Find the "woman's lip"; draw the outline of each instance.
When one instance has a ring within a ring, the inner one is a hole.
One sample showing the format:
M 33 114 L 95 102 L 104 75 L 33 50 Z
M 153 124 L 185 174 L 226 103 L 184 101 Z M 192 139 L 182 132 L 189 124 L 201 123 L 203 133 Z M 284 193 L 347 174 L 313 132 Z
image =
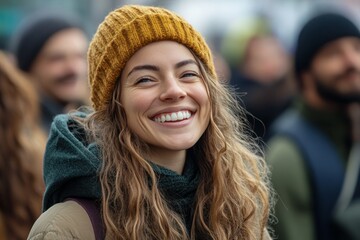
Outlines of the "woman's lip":
M 167 127 L 174 128 L 181 128 L 186 126 L 190 124 L 193 119 L 195 115 L 196 114 L 192 114 L 189 118 L 177 121 L 170 121 L 160 122 L 152 121 L 156 124 L 161 127 L 164 127 L 169 128 Z
M 188 107 L 185 107 L 181 108 L 169 108 L 163 109 L 160 111 L 156 112 L 156 113 L 151 115 L 151 116 L 148 118 L 153 119 L 158 116 L 165 114 L 178 113 L 176 112 L 186 111 L 191 112 L 189 113 L 193 114 L 197 111 L 195 109 L 187 108 Z
M 173 122 L 180 121 L 188 119 L 193 115 L 196 114 L 188 110 L 183 110 L 181 111 L 174 112 L 168 113 L 162 113 L 154 116 L 151 120 L 158 122 L 164 123 L 165 122 Z

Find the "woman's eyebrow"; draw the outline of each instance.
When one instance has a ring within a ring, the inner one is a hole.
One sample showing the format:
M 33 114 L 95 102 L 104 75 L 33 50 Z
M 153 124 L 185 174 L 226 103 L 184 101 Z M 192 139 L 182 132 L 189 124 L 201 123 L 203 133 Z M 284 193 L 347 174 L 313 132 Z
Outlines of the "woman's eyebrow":
M 146 70 L 159 71 L 160 69 L 160 68 L 154 65 L 146 64 L 144 65 L 135 66 L 130 72 L 129 72 L 127 76 L 131 75 L 133 72 L 141 70 Z M 184 60 L 179 62 L 175 64 L 175 68 L 179 68 L 189 64 L 193 64 L 197 66 L 198 66 L 197 62 L 195 60 L 189 59 L 188 60 Z
M 179 68 L 189 64 L 196 64 L 194 65 L 198 66 L 198 64 L 195 60 L 191 59 L 187 59 L 189 60 L 186 60 L 179 62 L 175 64 L 175 68 Z
M 128 74 L 128 76 L 134 72 L 136 71 L 143 70 L 147 70 L 158 71 L 160 70 L 159 67 L 152 65 L 150 65 L 146 64 L 148 65 L 143 65 L 135 66 Z

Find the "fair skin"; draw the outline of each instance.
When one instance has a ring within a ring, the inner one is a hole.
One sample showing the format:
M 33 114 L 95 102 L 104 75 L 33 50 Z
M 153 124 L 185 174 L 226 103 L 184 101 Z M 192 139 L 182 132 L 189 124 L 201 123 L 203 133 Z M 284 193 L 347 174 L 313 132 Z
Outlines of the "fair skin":
M 314 57 L 310 70 L 303 73 L 304 90 L 303 93 L 308 103 L 317 108 L 328 109 L 332 109 L 342 107 L 335 101 L 330 101 L 321 96 L 318 91 L 316 85 L 316 81 L 320 81 L 318 82 L 327 89 L 341 96 L 353 96 L 360 95 L 360 39 L 352 37 L 344 37 L 326 44 Z M 353 71 L 348 71 L 349 69 L 353 69 Z
M 135 53 L 126 64 L 121 76 L 121 103 L 126 113 L 129 128 L 151 146 L 151 155 L 149 159 L 157 164 L 181 174 L 185 163 L 186 151 L 196 143 L 202 135 L 209 124 L 210 108 L 209 98 L 201 74 L 200 69 L 193 55 L 185 46 L 173 41 L 161 41 L 146 45 Z
M 87 70 L 86 55 L 88 41 L 85 35 L 81 30 L 73 28 L 74 29 L 65 29 L 58 32 L 49 38 L 42 48 L 31 66 L 29 73 L 36 85 L 40 93 L 51 98 L 65 106 L 70 103 L 88 98 L 89 92 L 86 79 Z

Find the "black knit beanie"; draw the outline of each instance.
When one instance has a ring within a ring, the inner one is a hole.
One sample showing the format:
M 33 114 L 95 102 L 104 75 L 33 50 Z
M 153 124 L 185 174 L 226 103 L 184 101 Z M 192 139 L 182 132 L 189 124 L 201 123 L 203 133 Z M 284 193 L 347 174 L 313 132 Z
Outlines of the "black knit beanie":
M 304 25 L 299 34 L 295 51 L 294 59 L 295 69 L 295 73 L 298 78 L 302 71 L 308 69 L 311 63 L 313 58 L 320 49 L 326 44 L 337 39 L 344 37 L 349 37 L 351 36 L 360 38 L 360 33 L 358 27 L 351 21 L 343 15 L 333 12 L 328 12 L 319 14 L 312 18 Z
M 75 20 L 70 18 L 68 19 L 64 17 L 57 15 L 44 14 L 29 17 L 19 29 L 15 33 L 12 40 L 10 48 L 16 58 L 17 63 L 19 68 L 24 71 L 29 71 L 33 62 L 47 41 L 51 37 L 59 31 L 71 28 L 81 28 L 79 24 Z

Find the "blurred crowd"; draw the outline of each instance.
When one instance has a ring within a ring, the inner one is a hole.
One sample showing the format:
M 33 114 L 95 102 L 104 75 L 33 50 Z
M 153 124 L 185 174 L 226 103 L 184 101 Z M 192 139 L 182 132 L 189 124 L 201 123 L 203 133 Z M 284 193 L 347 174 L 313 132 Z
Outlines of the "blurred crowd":
M 212 48 L 217 72 L 221 79 L 236 95 L 246 114 L 250 133 L 262 147 L 270 167 L 276 197 L 273 220 L 269 223 L 274 239 L 288 240 L 301 239 L 347 239 L 341 229 L 341 238 L 328 232 L 334 225 L 332 215 L 336 213 L 345 183 L 352 182 L 353 189 L 349 195 L 360 196 L 359 173 L 354 170 L 349 178 L 346 165 L 350 162 L 359 168 L 359 134 L 354 130 L 360 127 L 359 113 L 360 93 L 360 40 L 359 23 L 351 8 L 347 6 L 331 7 L 347 18 L 325 14 L 324 19 L 313 20 L 313 24 L 304 25 L 311 14 L 304 14 L 291 38 L 295 41 L 289 46 L 279 35 L 265 14 L 253 14 L 244 27 L 218 35 L 208 36 L 209 44 Z M 50 126 L 54 117 L 62 113 L 68 113 L 81 107 L 90 105 L 87 77 L 87 48 L 91 35 L 87 32 L 81 19 L 59 13 L 41 11 L 24 16 L 8 42 L 1 44 L 4 48 L 0 52 L 0 136 L 2 140 L 0 147 L 0 239 L 26 239 L 32 225 L 42 211 L 42 196 L 44 189 L 42 174 L 42 160 Z M 325 11 L 328 7 L 315 9 Z M 339 229 L 345 227 L 336 225 Z

